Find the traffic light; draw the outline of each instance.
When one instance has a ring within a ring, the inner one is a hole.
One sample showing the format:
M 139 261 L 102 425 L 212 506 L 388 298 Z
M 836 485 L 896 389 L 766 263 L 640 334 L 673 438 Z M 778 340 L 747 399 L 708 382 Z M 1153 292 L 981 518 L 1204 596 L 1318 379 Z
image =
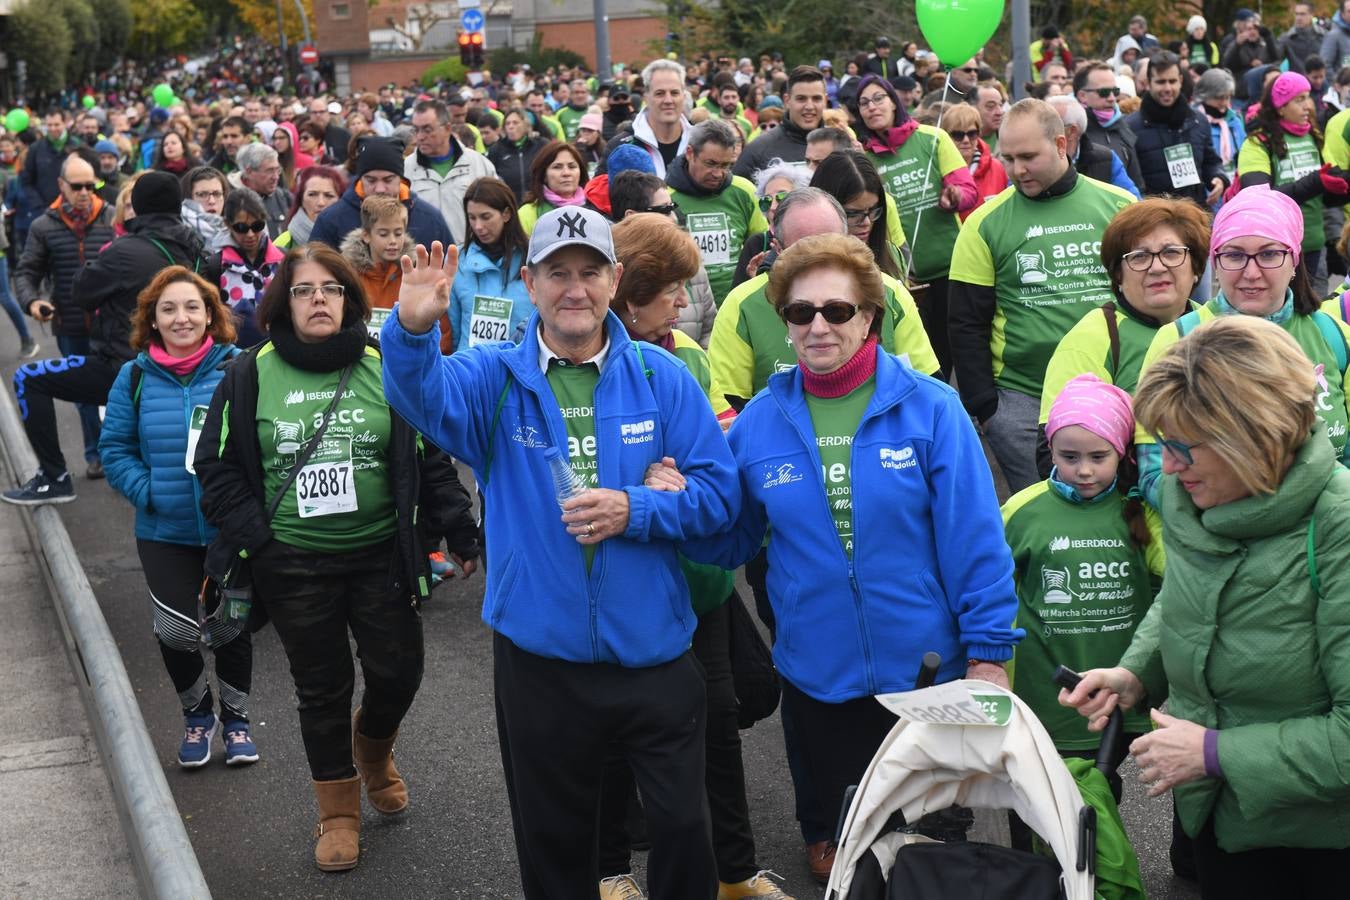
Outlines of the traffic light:
M 467 69 L 481 69 L 484 64 L 484 36 L 482 32 L 461 32 L 458 37 L 458 42 L 461 62 Z

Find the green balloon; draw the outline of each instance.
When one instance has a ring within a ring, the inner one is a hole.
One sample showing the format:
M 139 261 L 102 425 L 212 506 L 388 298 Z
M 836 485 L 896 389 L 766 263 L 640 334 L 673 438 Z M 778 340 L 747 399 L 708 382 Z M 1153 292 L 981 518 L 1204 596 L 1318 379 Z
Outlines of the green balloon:
M 96 103 L 94 96 L 85 94 L 82 99 L 82 104 L 85 109 L 93 109 Z
M 30 117 L 26 110 L 19 108 L 13 108 L 4 116 L 4 123 L 7 130 L 14 133 L 19 133 L 24 131 L 29 127 L 30 121 Z
M 156 106 L 168 109 L 175 101 L 173 89 L 166 83 L 162 83 L 153 87 L 152 96 Z
M 1004 0 L 916 0 L 917 19 L 922 34 L 940 61 L 950 67 L 958 66 L 970 60 L 988 41 L 997 29 L 1003 13 Z

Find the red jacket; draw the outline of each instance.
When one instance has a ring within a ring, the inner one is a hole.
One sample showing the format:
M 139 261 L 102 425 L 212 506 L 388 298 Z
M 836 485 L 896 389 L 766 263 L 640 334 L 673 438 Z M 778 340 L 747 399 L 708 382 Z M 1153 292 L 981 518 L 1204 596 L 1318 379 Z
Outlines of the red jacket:
M 1004 166 L 995 156 L 985 141 L 980 139 L 978 149 L 980 154 L 979 161 L 973 175 L 978 194 L 977 206 L 959 215 L 963 223 L 976 208 L 988 199 L 1000 193 L 1010 184 Z

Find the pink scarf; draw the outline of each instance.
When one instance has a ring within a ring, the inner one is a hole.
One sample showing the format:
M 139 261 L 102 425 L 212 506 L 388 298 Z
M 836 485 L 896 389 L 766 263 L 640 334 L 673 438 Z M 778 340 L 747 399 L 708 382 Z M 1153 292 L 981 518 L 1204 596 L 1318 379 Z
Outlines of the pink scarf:
M 152 341 L 149 346 L 149 355 L 153 361 L 177 376 L 184 376 L 193 372 L 213 347 L 214 342 L 211 336 L 207 335 L 198 350 L 186 357 L 176 357 L 171 355 L 160 343 Z
M 1304 136 L 1308 134 L 1312 126 L 1312 122 L 1307 122 L 1297 125 L 1281 119 L 1280 124 L 1285 131 L 1296 136 Z
M 849 361 L 834 371 L 823 375 L 814 373 L 799 361 L 799 368 L 802 373 L 804 390 L 815 396 L 830 399 L 844 396 L 864 383 L 875 374 L 876 364 L 877 335 L 869 335 L 861 347 Z
M 880 135 L 869 136 L 865 143 L 865 149 L 879 154 L 892 153 L 900 147 L 917 128 L 918 124 L 915 120 L 909 119 L 902 124 L 888 129 Z
M 580 189 L 576 190 L 570 198 L 564 198 L 546 186 L 542 190 L 544 199 L 555 207 L 574 206 L 583 206 L 586 200 L 585 192 Z

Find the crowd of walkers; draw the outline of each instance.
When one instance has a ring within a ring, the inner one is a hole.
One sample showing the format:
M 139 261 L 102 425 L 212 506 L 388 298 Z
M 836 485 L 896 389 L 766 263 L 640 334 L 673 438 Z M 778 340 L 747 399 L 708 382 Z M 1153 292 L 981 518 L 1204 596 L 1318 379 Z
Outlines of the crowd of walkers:
M 357 866 L 363 803 L 392 816 L 411 802 L 393 751 L 424 671 L 421 607 L 439 581 L 485 573 L 482 619 L 492 631 L 497 730 L 526 897 L 791 899 L 756 850 L 739 731 L 778 708 L 808 871 L 828 880 L 841 807 L 897 718 L 873 697 L 912 690 L 923 653 L 940 653 L 939 683 L 971 678 L 1020 695 L 1063 757 L 1095 756 L 1106 716 L 1118 706 L 1148 793 L 1173 795 L 1172 869 L 1210 898 L 1319 897 L 1350 859 L 1350 566 L 1350 288 L 1342 207 L 1350 197 L 1350 5 L 1324 23 L 1302 2 L 1279 38 L 1249 9 L 1218 30 L 1197 15 L 1169 42 L 1136 15 L 1108 58 L 1084 57 L 1051 25 L 1032 46 L 1033 78 L 1013 91 L 981 55 L 948 69 L 917 44 L 878 38 L 870 54 L 789 66 L 779 57 L 654 61 L 600 80 L 579 69 L 513 70 L 474 85 L 330 94 L 316 80 L 297 99 L 239 73 L 267 53 L 240 45 L 165 72 L 178 96 L 153 98 L 147 71 L 113 73 L 34 116 L 7 116 L 0 152 L 13 280 L 0 254 L 0 295 L 21 341 L 14 390 L 40 469 L 2 499 L 26 506 L 75 501 L 77 484 L 58 440 L 55 400 L 78 405 L 86 479 L 105 478 L 131 502 L 159 648 L 185 717 L 179 765 L 208 765 L 219 734 L 229 766 L 260 759 L 249 724 L 253 632 L 273 624 L 291 667 L 319 821 L 313 858 L 325 872 Z M 747 693 L 735 644 L 760 640 L 734 580 L 742 567 L 773 655 L 762 697 Z M 964 841 L 971 811 L 952 805 L 911 824 L 932 839 Z M 651 841 L 645 893 L 630 862 L 635 818 Z M 1071 693 L 1050 680 L 1060 663 L 1085 674 Z M 37 357 L 48 323 L 60 356 Z M 357 659 L 365 690 L 353 708 Z

